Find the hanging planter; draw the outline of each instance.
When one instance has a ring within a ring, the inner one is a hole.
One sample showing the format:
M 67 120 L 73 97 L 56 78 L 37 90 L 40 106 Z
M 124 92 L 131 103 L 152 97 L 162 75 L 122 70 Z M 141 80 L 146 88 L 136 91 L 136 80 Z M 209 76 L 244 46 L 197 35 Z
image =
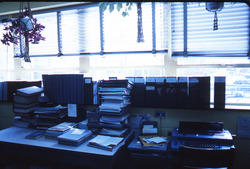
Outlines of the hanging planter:
M 28 1 L 28 9 L 26 6 L 23 12 L 23 2 L 20 2 L 20 6 L 19 17 L 14 19 L 10 19 L 11 23 L 11 25 L 7 26 L 5 26 L 4 30 L 8 32 L 4 34 L 3 35 L 3 39 L 0 39 L 2 43 L 9 46 L 11 42 L 12 43 L 17 45 L 20 40 L 20 58 L 24 57 L 25 62 L 30 62 L 29 51 L 29 42 L 33 43 L 34 44 L 38 44 L 40 40 L 45 40 L 45 37 L 42 37 L 41 32 L 41 31 L 46 27 L 42 25 L 38 23 L 37 24 L 37 19 L 32 16 L 29 3 Z M 24 44 L 22 44 L 22 40 L 24 37 Z
M 26 18 L 21 18 L 20 20 L 20 24 L 21 28 L 25 31 L 31 31 L 33 28 L 32 18 L 28 17 L 24 17 Z
M 222 10 L 224 6 L 224 2 L 206 2 L 206 10 L 210 12 L 214 12 L 215 16 L 214 14 L 214 23 L 213 28 L 214 32 L 216 30 L 218 30 L 218 23 L 217 12 L 221 11 Z

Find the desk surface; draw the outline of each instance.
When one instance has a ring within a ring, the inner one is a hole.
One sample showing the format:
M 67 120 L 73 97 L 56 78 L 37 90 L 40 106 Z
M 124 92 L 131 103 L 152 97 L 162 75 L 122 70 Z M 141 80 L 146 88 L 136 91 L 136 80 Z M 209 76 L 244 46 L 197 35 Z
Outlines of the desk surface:
M 88 141 L 85 142 L 79 146 L 74 146 L 58 144 L 58 140 L 48 139 L 47 140 L 44 136 L 36 140 L 29 139 L 25 139 L 25 136 L 34 132 L 38 129 L 22 128 L 14 126 L 0 131 L 0 142 L 4 142 L 18 144 L 41 147 L 57 149 L 62 150 L 74 151 L 75 152 L 88 153 L 102 155 L 109 156 L 113 156 L 119 148 L 120 147 L 118 147 L 112 151 L 109 151 L 91 147 L 87 146 L 88 142 Z
M 27 153 L 23 155 L 32 156 L 32 155 L 36 156 L 40 156 L 37 158 L 45 158 L 50 159 L 46 156 L 51 156 L 55 155 L 59 157 L 57 161 L 63 161 L 63 162 L 68 160 L 69 162 L 74 161 L 74 163 L 79 163 L 79 165 L 83 165 L 88 164 L 85 166 L 91 166 L 93 162 L 99 159 L 100 161 L 106 164 L 112 168 L 112 166 L 117 159 L 117 155 L 121 155 L 120 151 L 125 149 L 121 147 L 125 147 L 133 136 L 133 131 L 124 139 L 126 144 L 116 148 L 112 151 L 109 151 L 92 147 L 87 146 L 88 140 L 82 144 L 78 146 L 74 146 L 58 144 L 58 140 L 46 139 L 44 136 L 36 140 L 29 139 L 25 139 L 25 135 L 26 136 L 38 130 L 37 129 L 23 128 L 14 126 L 9 128 L 1 130 L 0 133 L 0 150 L 7 149 L 11 151 L 15 154 L 22 155 L 20 152 L 27 150 Z M 21 151 L 15 151 L 16 149 Z M 103 162 L 103 158 L 106 159 Z M 70 158 L 69 156 L 70 153 Z

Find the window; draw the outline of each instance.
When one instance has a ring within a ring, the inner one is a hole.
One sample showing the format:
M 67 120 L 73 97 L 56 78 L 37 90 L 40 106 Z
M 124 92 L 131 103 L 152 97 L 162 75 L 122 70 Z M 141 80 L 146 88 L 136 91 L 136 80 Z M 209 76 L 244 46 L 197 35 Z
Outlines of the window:
M 214 31 L 213 28 L 214 13 L 206 11 L 206 7 L 204 2 L 197 3 L 190 3 L 172 3 L 172 30 L 173 52 L 173 56 L 183 56 L 186 51 L 188 56 L 207 56 L 218 57 L 222 56 L 227 57 L 233 57 L 247 56 L 249 48 L 249 6 L 245 3 L 238 3 L 224 2 L 224 8 L 217 14 L 218 20 L 218 30 Z M 187 4 L 187 12 L 184 12 L 185 4 Z M 184 31 L 186 27 L 186 31 Z
M 32 16 L 36 18 L 37 18 L 38 22 L 45 26 L 45 29 L 41 32 L 42 36 L 46 38 L 45 42 L 41 40 L 39 43 L 40 44 L 29 44 L 30 49 L 30 56 L 57 56 L 58 50 L 58 44 L 57 31 L 57 27 L 56 12 L 52 12 L 54 13 L 46 13 Z
M 167 3 L 153 3 L 147 2 L 142 4 L 142 26 L 144 39 L 144 43 L 137 43 L 137 6 L 133 3 L 132 9 L 129 13 L 129 16 L 123 17 L 121 15 L 116 9 L 111 13 L 107 10 L 101 16 L 103 27 L 101 35 L 103 39 L 101 43 L 102 47 L 103 56 L 97 55 L 90 57 L 90 71 L 86 75 L 107 79 L 112 76 L 123 78 L 127 76 L 165 76 L 165 72 L 164 59 L 167 49 Z
M 187 2 L 189 3 L 177 2 L 168 3 L 162 2 L 142 2 L 142 25 L 145 43 L 137 43 L 137 8 L 135 4 L 129 12 L 129 16 L 123 17 L 115 9 L 111 14 L 107 9 L 104 13 L 100 13 L 98 3 L 85 3 L 78 5 L 34 12 L 34 16 L 38 18 L 38 22 L 46 26 L 41 35 L 46 36 L 46 41 L 41 41 L 40 44 L 30 44 L 31 63 L 26 63 L 22 61 L 20 70 L 22 73 L 22 80 L 34 80 L 41 79 L 42 73 L 72 73 L 87 72 L 84 76 L 90 76 L 94 79 L 107 79 L 110 77 L 124 78 L 128 76 L 211 76 L 211 103 L 213 103 L 213 80 L 215 76 L 226 76 L 226 102 L 228 106 L 238 104 L 248 104 L 250 84 L 248 86 L 248 79 L 250 75 L 250 66 L 248 58 L 249 46 L 249 8 L 247 4 L 243 3 L 236 3 L 224 2 L 224 8 L 217 14 L 218 20 L 218 30 L 213 31 L 213 27 L 214 13 L 207 11 L 203 2 Z M 14 67 L 13 58 L 14 54 L 13 50 L 13 46 L 8 47 L 0 44 L 0 66 L 1 80 L 8 80 L 15 79 L 15 73 L 18 70 Z M 0 24 L 0 34 L 4 25 Z M 172 52 L 170 58 L 167 52 Z M 57 57 L 60 52 L 64 55 Z M 86 70 L 82 71 L 86 65 Z
M 129 11 L 129 16 L 125 17 L 122 17 L 120 13 L 116 10 L 114 10 L 111 14 L 108 9 L 104 12 L 103 17 L 103 25 L 104 47 L 104 52 L 110 52 L 133 51 L 152 51 L 152 8 L 151 3 L 143 3 L 142 6 L 142 26 L 144 41 L 144 43 L 138 43 L 137 40 L 138 23 L 137 14 L 137 8 L 134 4 L 131 11 Z
M 14 79 L 14 75 L 13 70 L 14 69 L 13 64 L 14 60 L 13 59 L 14 54 L 13 53 L 13 46 L 11 43 L 10 46 L 3 45 L 1 41 L 0 48 L 0 81 L 9 80 L 10 80 Z M 6 23 L 5 24 L 1 23 L 0 24 L 0 35 L 1 35 L 6 32 L 3 30 Z M 1 40 L 2 38 L 2 37 L 0 38 Z
M 187 3 L 187 34 L 184 35 L 184 12 L 183 14 L 184 3 L 172 3 L 172 10 L 173 22 L 172 26 L 173 44 L 173 57 L 180 56 L 177 60 L 177 76 L 211 76 L 211 103 L 213 103 L 213 94 L 214 76 L 226 76 L 226 107 L 231 108 L 236 106 L 234 105 L 249 105 L 249 99 L 248 92 L 250 89 L 250 84 L 248 84 L 249 72 L 249 61 L 247 56 L 249 49 L 249 8 L 247 4 L 243 3 L 224 3 L 224 8 L 217 14 L 218 18 L 218 30 L 213 31 L 213 23 L 214 13 L 208 12 L 205 8 L 205 3 Z M 185 36 L 187 37 L 186 43 L 184 37 Z M 183 58 L 185 55 L 185 50 L 187 57 Z M 187 46 L 185 49 L 185 42 Z
M 96 7 L 78 9 L 66 11 L 62 11 L 61 13 L 62 17 L 61 21 L 62 37 L 62 51 L 64 55 L 76 54 L 85 53 L 100 53 L 101 49 L 100 48 L 100 23 L 99 6 L 94 6 Z

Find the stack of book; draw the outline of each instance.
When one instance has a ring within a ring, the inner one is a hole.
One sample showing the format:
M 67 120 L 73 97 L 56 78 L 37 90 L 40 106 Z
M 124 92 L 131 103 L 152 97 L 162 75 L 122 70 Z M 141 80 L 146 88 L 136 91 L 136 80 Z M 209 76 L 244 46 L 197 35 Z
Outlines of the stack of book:
M 61 144 L 67 145 L 78 146 L 85 142 L 91 138 L 92 138 L 92 132 L 93 131 L 89 130 L 82 129 L 73 128 L 71 129 L 67 132 L 63 134 L 58 136 L 57 139 L 58 137 L 58 143 Z
M 60 105 L 53 107 L 35 107 L 34 110 L 34 114 L 35 116 L 38 120 L 37 128 L 40 129 L 47 129 L 51 127 L 61 123 L 65 121 L 66 121 L 67 117 L 67 107 L 64 107 Z
M 39 104 L 39 96 L 40 98 L 42 91 L 43 93 L 43 88 L 42 88 L 35 86 L 30 86 L 32 87 L 28 87 L 17 89 L 16 92 L 13 97 L 13 112 L 16 114 L 14 115 L 19 117 L 14 118 L 13 123 L 13 125 L 17 125 L 17 126 L 22 123 L 27 123 L 27 125 L 28 127 L 31 122 L 29 120 L 33 119 L 32 120 L 32 124 L 35 125 L 36 125 L 36 119 L 31 117 L 33 117 L 34 108 L 38 106 Z
M 57 140 L 57 138 L 58 136 L 67 132 L 72 128 L 76 127 L 77 125 L 77 123 L 71 122 L 65 122 L 61 123 L 47 129 L 45 133 L 45 138 L 49 139 L 53 139 Z
M 133 83 L 126 79 L 127 80 L 105 80 L 101 81 L 100 86 L 98 93 L 100 96 L 101 104 L 99 107 L 99 111 L 101 115 L 100 118 L 100 126 L 104 128 L 99 133 L 107 135 L 114 136 L 114 134 L 117 136 L 123 136 L 126 132 L 129 125 L 129 120 L 128 122 L 129 116 L 128 111 L 131 106 L 131 102 L 130 101 L 131 97 L 130 95 L 133 85 Z
M 115 137 L 102 135 L 98 135 L 92 139 L 88 142 L 88 146 L 97 148 L 106 150 L 111 151 L 117 147 L 119 147 L 125 144 L 123 141 L 124 138 L 122 137 Z

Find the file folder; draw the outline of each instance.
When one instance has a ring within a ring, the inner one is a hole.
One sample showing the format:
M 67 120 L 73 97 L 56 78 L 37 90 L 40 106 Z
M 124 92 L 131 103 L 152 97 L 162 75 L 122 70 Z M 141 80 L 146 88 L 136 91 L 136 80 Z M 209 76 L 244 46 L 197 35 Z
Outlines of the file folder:
M 165 77 L 156 77 L 155 92 L 155 107 L 160 108 L 164 108 L 165 106 L 165 101 L 166 103 L 165 98 L 166 93 L 165 90 L 166 92 L 165 84 L 166 80 L 165 82 Z
M 98 92 L 99 87 L 100 83 L 97 81 L 92 81 L 93 85 L 93 104 L 95 105 L 99 105 L 100 104 L 100 100 Z
M 145 94 L 145 107 L 155 107 L 155 101 L 156 97 L 155 99 L 156 94 L 154 93 L 156 93 L 155 88 L 155 77 L 146 77 L 146 81 Z
M 92 105 L 93 103 L 93 85 L 92 78 L 90 77 L 85 77 L 84 80 L 84 96 L 83 94 L 84 98 L 84 104 L 88 105 Z
M 188 90 L 187 86 L 187 82 L 188 78 L 186 77 L 178 77 L 177 93 L 177 107 L 180 108 L 187 108 L 188 106 L 188 99 L 187 88 Z
M 225 89 L 226 81 L 226 77 L 214 77 L 214 109 L 225 109 Z
M 145 90 L 144 78 L 142 77 L 135 77 L 134 80 L 134 85 L 131 92 L 131 106 L 136 107 L 144 107 L 144 98 L 145 94 L 144 90 Z
M 189 105 L 188 103 L 190 109 L 191 108 L 198 109 L 199 107 L 199 99 L 200 101 L 199 96 L 199 79 L 196 77 L 189 77 Z
M 210 109 L 210 77 L 199 77 L 199 92 L 200 98 L 199 96 L 200 100 L 200 109 Z
M 166 88 L 166 108 L 177 108 L 177 86 L 178 82 L 176 77 L 166 77 L 166 86 L 165 84 Z

